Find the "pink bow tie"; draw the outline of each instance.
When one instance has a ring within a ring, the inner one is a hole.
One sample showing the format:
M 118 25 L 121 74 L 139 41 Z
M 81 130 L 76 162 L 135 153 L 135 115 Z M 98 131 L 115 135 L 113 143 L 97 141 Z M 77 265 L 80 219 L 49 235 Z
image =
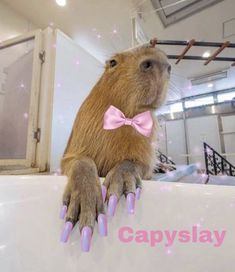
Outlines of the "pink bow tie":
M 139 114 L 133 117 L 132 119 L 126 118 L 124 114 L 117 108 L 111 105 L 105 113 L 104 116 L 104 123 L 103 128 L 106 130 L 110 130 L 118 128 L 125 125 L 129 125 L 136 129 L 139 133 L 147 137 L 149 137 L 151 133 L 153 125 L 153 122 L 152 117 L 150 111 L 147 111 Z

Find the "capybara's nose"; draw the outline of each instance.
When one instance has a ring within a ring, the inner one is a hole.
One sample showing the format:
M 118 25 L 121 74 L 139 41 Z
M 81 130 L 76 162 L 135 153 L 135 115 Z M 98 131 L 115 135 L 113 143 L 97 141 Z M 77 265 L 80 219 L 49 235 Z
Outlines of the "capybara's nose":
M 153 69 L 154 65 L 156 62 L 156 60 L 151 59 L 148 59 L 144 60 L 142 63 L 141 61 L 140 67 L 141 71 L 145 72 L 149 71 Z

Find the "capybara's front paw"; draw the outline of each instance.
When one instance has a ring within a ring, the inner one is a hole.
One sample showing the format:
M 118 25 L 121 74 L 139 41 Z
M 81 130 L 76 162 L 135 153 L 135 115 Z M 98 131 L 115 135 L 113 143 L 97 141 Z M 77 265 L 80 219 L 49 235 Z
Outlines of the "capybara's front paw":
M 81 243 L 83 251 L 89 251 L 92 234 L 96 219 L 98 223 L 99 232 L 101 236 L 107 236 L 107 221 L 106 216 L 104 213 L 104 208 L 102 192 L 100 184 L 97 173 L 93 170 L 96 169 L 86 161 L 77 161 L 74 166 L 73 172 L 70 177 L 63 196 L 63 205 L 60 216 L 62 220 L 66 216 L 66 222 L 61 237 L 61 242 L 67 242 L 70 233 L 75 224 L 79 221 L 79 226 L 81 233 Z
M 108 213 L 109 217 L 114 215 L 117 204 L 118 201 L 123 194 L 126 196 L 127 205 L 128 213 L 133 215 L 135 207 L 135 199 L 140 199 L 141 185 L 141 179 L 139 174 L 133 162 L 126 160 L 115 166 L 108 174 L 104 182 L 104 185 L 107 189 Z

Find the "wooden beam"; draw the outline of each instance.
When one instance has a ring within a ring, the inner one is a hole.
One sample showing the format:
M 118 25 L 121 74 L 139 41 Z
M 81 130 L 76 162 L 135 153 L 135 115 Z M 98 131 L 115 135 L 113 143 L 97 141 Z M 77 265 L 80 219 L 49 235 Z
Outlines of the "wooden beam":
M 213 55 L 209 57 L 204 64 L 205 65 L 206 65 L 215 59 L 217 55 L 219 55 L 225 48 L 229 46 L 230 42 L 228 41 L 227 41 L 221 45 L 221 47 L 216 50 Z
M 176 62 L 174 63 L 177 64 L 183 59 L 183 58 L 187 52 L 188 52 L 195 42 L 195 40 L 193 39 L 191 40 L 190 40 L 188 44 L 183 51 L 181 55 L 180 54 Z

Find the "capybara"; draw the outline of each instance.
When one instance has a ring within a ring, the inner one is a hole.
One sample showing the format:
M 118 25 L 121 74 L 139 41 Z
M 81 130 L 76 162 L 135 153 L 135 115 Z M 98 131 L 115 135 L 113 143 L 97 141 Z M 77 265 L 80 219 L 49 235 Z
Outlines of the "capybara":
M 165 54 L 160 49 L 150 46 L 143 46 L 114 55 L 106 64 L 105 71 L 80 108 L 76 117 L 72 130 L 61 164 L 62 173 L 68 176 L 68 181 L 63 198 L 63 202 L 68 208 L 66 220 L 74 224 L 79 220 L 80 230 L 85 226 L 93 228 L 98 215 L 104 212 L 99 176 L 105 178 L 104 184 L 107 189 L 107 200 L 114 194 L 118 199 L 124 194 L 135 193 L 137 187 L 141 187 L 141 179 L 150 179 L 155 165 L 155 149 L 153 144 L 156 140 L 157 121 L 154 113 L 162 103 L 166 96 L 171 67 Z M 124 125 L 116 129 L 104 130 L 104 114 L 111 105 L 119 109 L 128 119 L 144 112 L 150 112 L 153 122 L 151 133 L 148 137 L 143 135 L 129 125 Z

